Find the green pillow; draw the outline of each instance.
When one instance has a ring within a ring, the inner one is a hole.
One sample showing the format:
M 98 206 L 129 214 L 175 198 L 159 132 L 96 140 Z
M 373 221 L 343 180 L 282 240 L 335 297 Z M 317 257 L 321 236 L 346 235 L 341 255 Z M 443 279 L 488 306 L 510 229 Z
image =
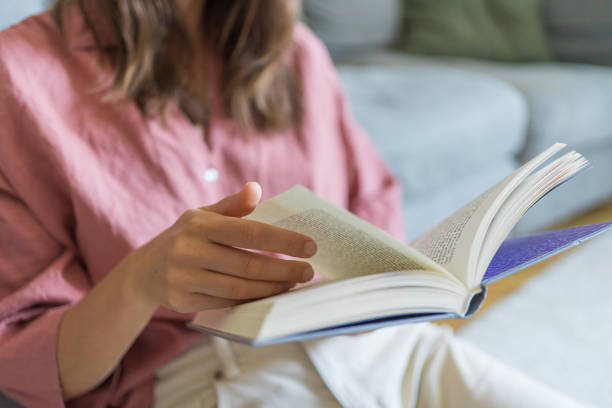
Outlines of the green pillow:
M 550 61 L 552 57 L 540 16 L 541 0 L 404 0 L 404 30 L 400 38 L 399 47 L 406 51 L 416 53 L 473 57 L 507 61 Z

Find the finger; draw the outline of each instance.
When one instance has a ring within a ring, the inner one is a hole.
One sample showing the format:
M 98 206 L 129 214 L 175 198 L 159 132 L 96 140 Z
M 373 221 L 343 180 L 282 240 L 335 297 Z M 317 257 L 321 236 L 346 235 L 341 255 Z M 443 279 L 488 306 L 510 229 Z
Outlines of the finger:
M 233 195 L 227 197 L 213 205 L 201 208 L 201 209 L 217 213 L 222 215 L 234 217 L 242 217 L 251 213 L 255 208 L 261 199 L 262 191 L 261 186 L 256 182 L 249 182 L 243 187 L 241 191 Z
M 276 282 L 260 281 L 244 279 L 221 273 L 205 270 L 195 270 L 187 274 L 183 283 L 185 289 L 193 293 L 197 293 L 225 299 L 238 300 L 249 300 L 262 298 L 282 293 L 292 288 L 296 284 L 283 282 Z
M 208 245 L 205 250 L 207 256 L 203 258 L 201 248 L 195 246 L 182 253 L 179 261 L 187 265 L 194 266 L 247 279 L 268 281 L 291 282 L 309 282 L 314 276 L 314 272 L 309 263 L 298 261 L 286 260 L 213 243 Z
M 243 248 L 261 250 L 284 254 L 296 257 L 308 258 L 314 255 L 317 249 L 315 242 L 310 238 L 302 234 L 260 222 L 238 218 L 222 217 L 216 219 L 208 217 L 203 226 L 206 230 L 206 237 L 211 241 L 220 244 Z
M 192 313 L 207 310 L 225 308 L 235 306 L 244 302 L 240 300 L 227 299 L 196 293 L 185 293 L 179 305 L 173 305 L 172 309 L 182 313 Z

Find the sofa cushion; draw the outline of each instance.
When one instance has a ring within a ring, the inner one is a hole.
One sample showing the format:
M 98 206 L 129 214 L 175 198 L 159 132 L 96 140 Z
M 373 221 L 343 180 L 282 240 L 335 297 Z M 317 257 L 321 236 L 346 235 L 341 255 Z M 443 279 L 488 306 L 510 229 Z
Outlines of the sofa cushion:
M 389 45 L 394 39 L 401 23 L 401 0 L 305 0 L 303 18 L 310 27 L 325 43 L 335 58 L 365 51 Z
M 543 17 L 545 26 L 547 30 L 550 44 L 555 55 L 559 60 L 599 64 L 612 65 L 612 0 L 544 0 Z
M 609 144 L 612 140 L 612 68 L 567 63 L 525 64 L 505 64 L 481 62 L 470 60 L 455 60 L 450 65 L 473 71 L 477 71 L 507 82 L 519 90 L 527 100 L 530 108 L 530 118 L 528 139 L 520 158 L 525 159 L 530 158 L 556 141 L 568 143 L 572 148 L 583 150 L 587 148 L 603 144 Z
M 433 64 L 419 58 L 401 58 L 402 65 L 356 66 L 340 66 L 339 71 L 346 90 L 351 101 L 356 118 L 369 134 L 379 150 L 401 181 L 407 199 L 445 188 L 458 178 L 481 172 L 500 158 L 512 157 L 523 146 L 527 115 L 527 107 L 518 92 L 504 83 L 488 76 Z
M 412 53 L 474 57 L 510 61 L 544 61 L 552 59 L 540 15 L 541 0 L 404 0 L 404 9 L 405 19 L 400 43 L 402 48 Z

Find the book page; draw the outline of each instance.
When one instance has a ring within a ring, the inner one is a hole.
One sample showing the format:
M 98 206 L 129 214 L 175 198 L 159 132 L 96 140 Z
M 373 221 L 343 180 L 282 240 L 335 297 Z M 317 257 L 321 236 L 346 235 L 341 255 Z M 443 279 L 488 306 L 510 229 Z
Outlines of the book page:
M 505 186 L 509 180 L 506 180 L 492 188 L 465 206 L 433 228 L 414 240 L 410 245 L 417 249 L 452 273 L 469 288 L 472 282 L 470 282 L 469 263 L 470 254 L 474 245 L 474 240 L 477 234 L 478 228 L 493 200 Z
M 570 152 L 555 160 L 527 178 L 520 186 L 511 193 L 496 214 L 487 231 L 483 246 L 479 256 L 478 267 L 478 276 L 483 276 L 495 254 L 520 217 L 532 206 L 556 187 L 573 177 L 588 166 L 588 161 L 576 152 Z
M 497 212 L 507 198 L 525 178 L 551 157 L 565 147 L 565 144 L 557 143 L 521 167 L 496 185 L 411 243 L 411 245 L 453 274 L 470 289 L 480 284 L 477 278 L 477 264 L 480 251 L 489 226 Z
M 451 274 L 416 250 L 405 245 L 384 231 L 370 224 L 347 211 L 324 200 L 302 186 L 297 186 L 260 204 L 253 213 L 245 218 L 267 223 L 307 235 L 315 241 L 318 247 L 318 252 L 314 257 L 308 260 L 313 266 L 316 272 L 327 280 L 346 279 L 364 275 L 395 271 L 425 270 L 435 274 L 442 275 L 451 280 L 456 280 Z

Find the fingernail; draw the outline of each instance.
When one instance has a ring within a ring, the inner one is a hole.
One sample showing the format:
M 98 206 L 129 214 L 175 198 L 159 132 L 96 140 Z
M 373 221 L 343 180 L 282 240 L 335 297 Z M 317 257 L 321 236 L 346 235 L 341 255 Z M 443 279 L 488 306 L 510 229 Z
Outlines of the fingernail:
M 305 243 L 304 248 L 304 255 L 308 257 L 310 257 L 314 255 L 317 251 L 317 248 L 314 242 L 310 241 L 309 241 Z
M 254 181 L 251 181 L 247 183 L 246 182 L 245 187 L 248 185 L 252 185 L 256 190 L 259 196 L 263 195 L 262 194 L 262 188 L 260 184 L 258 182 Z
M 309 266 L 304 269 L 302 277 L 302 281 L 305 282 L 310 281 L 314 276 L 314 271 L 312 267 L 310 266 Z

